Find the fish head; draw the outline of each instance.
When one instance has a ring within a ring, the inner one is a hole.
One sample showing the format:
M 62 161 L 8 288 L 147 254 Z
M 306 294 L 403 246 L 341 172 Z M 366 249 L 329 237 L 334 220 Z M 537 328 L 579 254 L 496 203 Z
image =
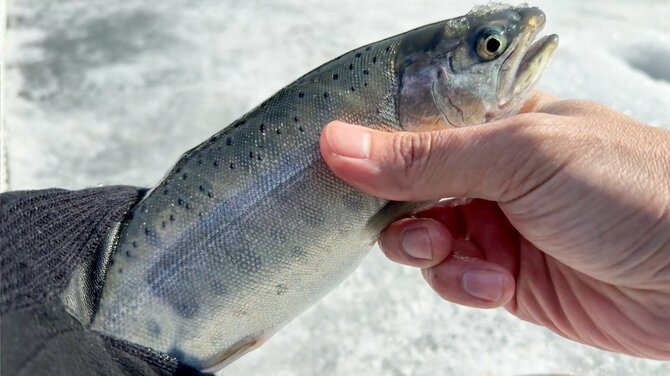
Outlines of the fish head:
M 394 67 L 398 80 L 398 111 L 401 129 L 408 131 L 416 131 L 481 124 L 516 114 L 529 96 L 551 58 L 558 44 L 558 35 L 549 35 L 533 41 L 545 24 L 545 15 L 539 8 L 523 6 L 488 5 L 475 8 L 465 16 L 437 23 L 413 30 L 401 35 Z

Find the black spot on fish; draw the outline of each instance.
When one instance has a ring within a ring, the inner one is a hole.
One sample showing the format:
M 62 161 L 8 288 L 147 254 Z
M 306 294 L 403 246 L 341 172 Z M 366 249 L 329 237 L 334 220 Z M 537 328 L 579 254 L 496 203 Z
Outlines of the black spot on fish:
M 358 58 L 361 56 L 361 53 L 359 52 L 355 54 L 355 57 Z
M 126 253 L 126 257 L 130 258 L 132 255 L 130 251 L 131 250 L 126 250 L 125 255 Z
M 366 75 L 370 74 L 369 73 L 369 72 L 366 68 L 364 71 L 363 69 L 363 74 Z
M 203 164 L 203 160 L 201 159 L 200 158 L 197 162 L 198 165 L 202 165 Z
M 262 156 L 259 154 L 258 153 L 257 158 L 260 162 L 261 161 L 263 160 Z
M 202 212 L 198 212 L 198 216 L 201 217 L 202 217 L 203 212 L 202 214 Z
M 174 215 L 170 214 L 169 216 L 169 220 L 172 221 L 176 220 L 175 219 Z
M 300 132 L 304 132 L 304 128 L 301 126 L 299 126 L 299 130 Z
M 145 231 L 144 229 L 145 235 L 150 235 L 151 233 L 150 229 L 147 227 L 145 227 Z
M 355 91 L 355 88 L 352 86 L 350 89 L 352 92 Z
M 305 94 L 303 92 L 299 92 L 298 95 L 299 98 L 304 98 Z
M 182 206 L 184 203 L 184 201 L 180 198 L 178 198 L 177 203 L 178 205 Z
M 166 189 L 163 190 L 163 195 L 167 195 L 168 194 L 168 190 Z
M 390 46 L 387 46 L 385 49 L 386 52 L 389 52 L 390 50 Z
M 191 209 L 191 205 L 188 203 L 186 203 L 185 206 L 186 209 Z
M 217 167 L 219 164 L 218 160 L 214 160 L 213 162 L 213 166 Z
M 265 131 L 265 124 L 261 123 L 259 128 L 261 133 L 263 133 L 264 135 Z
M 253 159 L 254 157 L 253 151 L 250 151 L 249 154 L 250 159 Z
M 232 264 L 241 272 L 248 274 L 252 274 L 258 272 L 262 264 L 261 259 L 253 250 L 244 248 L 237 248 L 239 249 L 228 250 L 224 251 L 226 257 L 229 261 Z
M 204 193 L 205 189 L 203 185 L 199 185 L 199 189 L 202 193 L 203 191 Z
M 276 132 L 277 134 L 281 134 L 282 133 L 280 129 L 278 128 L 277 127 Z
M 323 98 L 328 98 L 329 96 L 330 95 L 326 92 L 324 92 L 323 96 L 325 97 Z
M 364 82 L 364 87 L 367 87 L 368 85 L 368 83 L 366 82 Z
M 295 122 L 298 122 L 299 120 L 297 116 L 295 116 L 294 119 Z
M 181 180 L 186 180 L 188 178 L 188 174 L 184 173 L 181 178 L 183 179 Z
M 166 222 L 164 221 L 161 222 L 161 227 L 164 228 L 166 227 Z
M 182 169 L 181 168 L 177 168 L 175 172 L 176 174 L 177 172 L 177 174 L 181 172 Z
M 226 145 L 230 145 L 228 146 L 232 145 L 232 138 L 230 137 L 228 137 L 226 141 Z
M 374 64 L 376 64 L 377 61 L 377 57 L 375 57 L 377 56 L 373 57 L 372 62 Z
M 339 76 L 338 74 L 333 74 L 333 80 L 338 80 Z
M 210 198 L 213 198 L 213 194 L 210 190 L 210 192 L 207 192 L 207 196 Z
M 136 248 L 138 246 L 137 241 L 133 240 L 132 243 L 131 243 L 134 248 Z
M 275 291 L 276 295 L 281 295 L 285 294 L 288 290 L 288 288 L 285 284 L 281 283 L 275 286 Z
M 235 166 L 233 162 L 230 162 L 229 167 L 231 170 L 236 168 L 235 167 Z
M 123 274 L 123 269 L 122 268 L 118 268 L 117 273 L 119 274 Z
M 349 70 L 353 70 L 354 66 L 353 68 L 353 63 L 349 65 Z

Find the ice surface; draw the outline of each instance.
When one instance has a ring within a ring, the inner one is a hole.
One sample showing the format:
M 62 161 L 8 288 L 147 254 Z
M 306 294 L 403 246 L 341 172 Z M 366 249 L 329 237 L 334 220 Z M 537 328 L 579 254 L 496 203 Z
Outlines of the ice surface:
M 305 72 L 353 48 L 437 20 L 466 14 L 475 3 L 461 0 L 385 1 L 340 0 L 327 2 L 182 0 L 156 1 L 9 0 L 9 29 L 5 42 L 6 145 L 2 168 L 10 189 L 58 187 L 78 188 L 103 184 L 151 185 L 158 181 L 178 156 Z M 519 321 L 502 310 L 473 310 L 441 301 L 423 281 L 417 271 L 388 262 L 376 249 L 347 281 L 261 347 L 224 370 L 223 375 L 436 375 L 508 375 L 562 371 L 590 375 L 670 375 L 669 364 L 603 352 L 565 340 L 542 328 Z M 670 1 L 593 1 L 533 1 L 547 13 L 546 32 L 560 34 L 560 47 L 539 86 L 562 97 L 590 98 L 619 109 L 647 123 L 670 129 L 670 20 Z

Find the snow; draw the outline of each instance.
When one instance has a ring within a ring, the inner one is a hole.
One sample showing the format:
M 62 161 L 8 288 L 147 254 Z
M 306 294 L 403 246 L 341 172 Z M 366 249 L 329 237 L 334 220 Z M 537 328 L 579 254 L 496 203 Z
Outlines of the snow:
M 3 42 L 6 65 L 3 84 L 5 113 L 2 189 L 79 188 L 104 184 L 152 185 L 158 181 L 180 154 L 224 126 L 303 73 L 355 47 L 425 24 L 467 13 L 476 3 L 462 0 L 304 2 L 299 0 L 259 1 L 173 0 L 160 2 L 143 0 L 121 2 L 69 0 L 50 2 L 34 0 L 8 0 L 8 32 Z M 267 344 L 222 371 L 222 375 L 434 375 L 512 375 L 569 371 L 583 375 L 670 375 L 670 364 L 603 352 L 564 339 L 540 327 L 523 322 L 500 310 L 475 310 L 443 302 L 425 284 L 417 270 L 390 263 L 375 248 L 352 277 L 272 338 Z M 670 1 L 591 1 L 532 1 L 547 13 L 546 32 L 560 34 L 560 46 L 539 87 L 564 98 L 589 98 L 618 109 L 650 125 L 670 128 Z

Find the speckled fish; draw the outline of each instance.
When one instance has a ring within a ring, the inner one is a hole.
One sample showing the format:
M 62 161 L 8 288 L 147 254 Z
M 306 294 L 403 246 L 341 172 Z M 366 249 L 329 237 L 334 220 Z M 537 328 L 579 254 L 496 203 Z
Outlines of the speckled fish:
M 378 237 L 378 233 L 390 222 L 417 209 L 422 203 L 390 202 L 363 194 L 336 178 L 328 169 L 319 154 L 319 135 L 326 124 L 335 119 L 390 131 L 414 131 L 479 124 L 516 113 L 537 81 L 558 44 L 555 34 L 531 43 L 546 20 L 539 8 L 495 5 L 475 8 L 465 16 L 431 24 L 351 51 L 303 76 L 215 135 L 183 155 L 164 179 L 135 207 L 110 245 L 112 254 L 104 286 L 91 327 L 97 331 L 171 354 L 180 360 L 201 369 L 223 366 L 258 345 L 341 282 L 361 261 Z

